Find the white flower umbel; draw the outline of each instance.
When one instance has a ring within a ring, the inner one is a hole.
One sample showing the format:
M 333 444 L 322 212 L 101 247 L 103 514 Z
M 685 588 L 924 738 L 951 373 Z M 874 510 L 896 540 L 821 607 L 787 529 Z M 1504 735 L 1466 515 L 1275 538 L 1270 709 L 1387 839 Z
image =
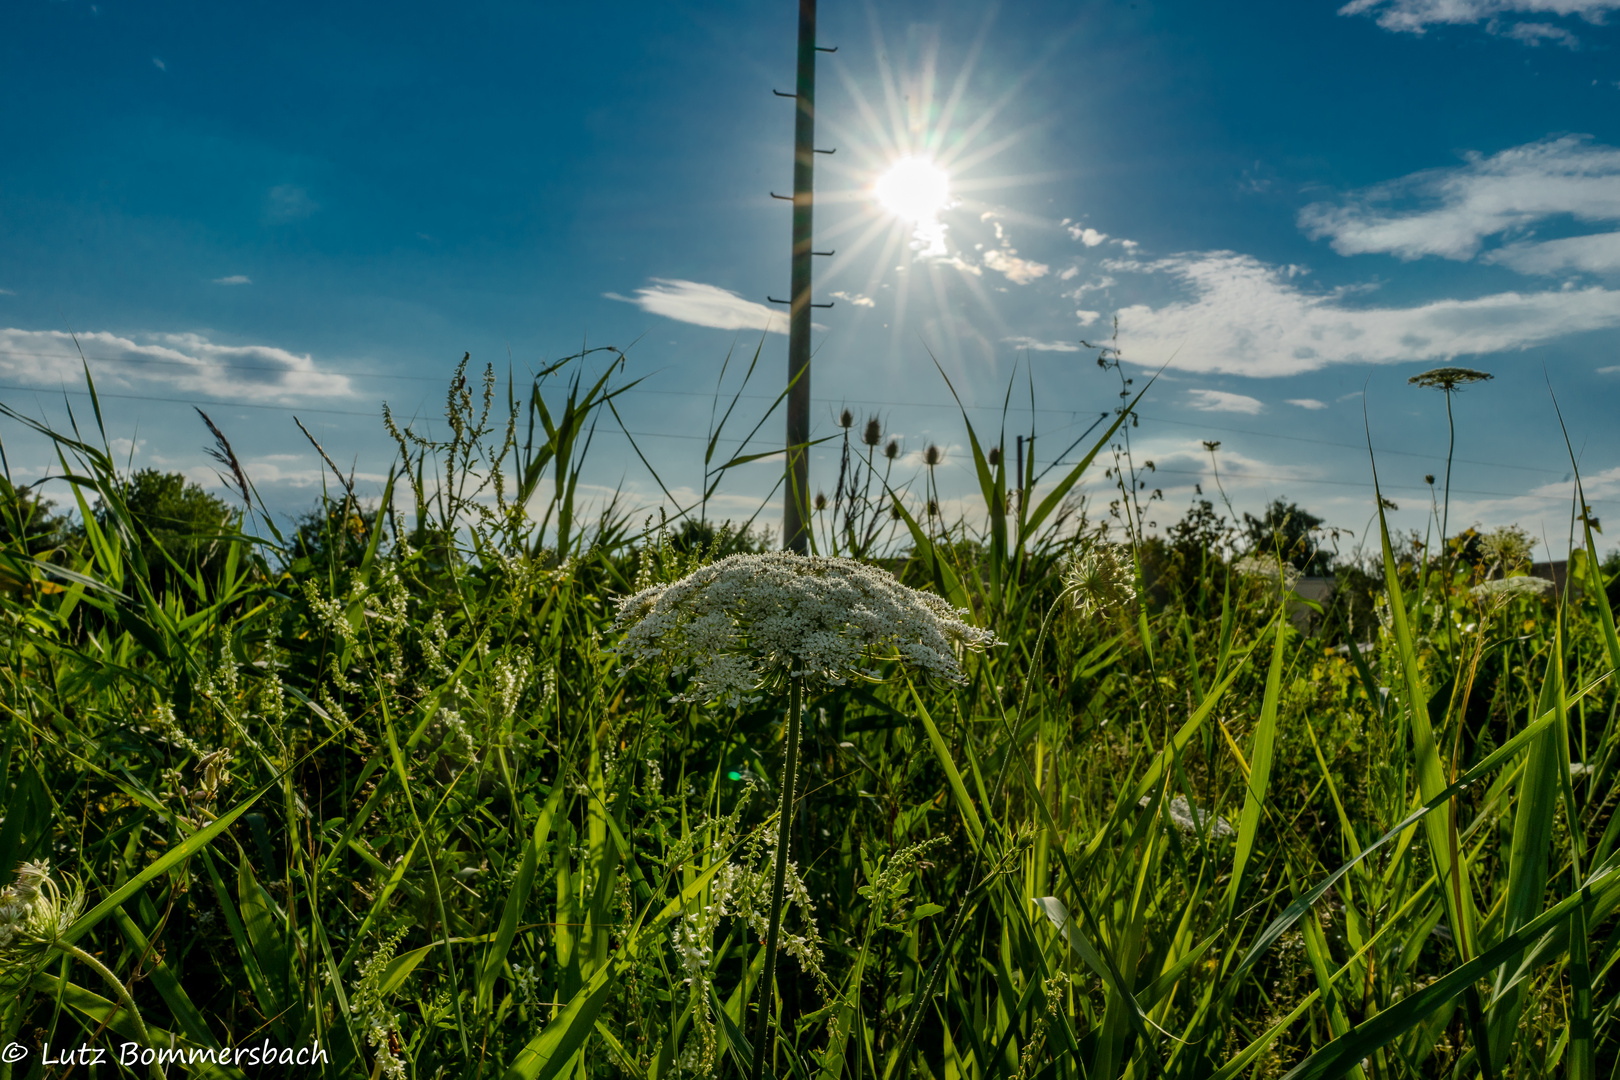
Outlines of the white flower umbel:
M 1475 599 L 1484 602 L 1504 602 L 1523 596 L 1542 597 L 1553 591 L 1555 586 L 1554 582 L 1545 578 L 1530 576 L 1516 576 L 1482 582 L 1468 590 Z
M 1243 576 L 1267 580 L 1279 583 L 1286 589 L 1292 590 L 1302 577 L 1301 572 L 1289 563 L 1279 561 L 1275 556 L 1251 554 L 1239 559 L 1233 563 L 1233 570 Z
M 904 586 L 889 573 L 851 559 L 808 557 L 784 552 L 732 556 L 698 569 L 672 584 L 649 587 L 621 601 L 617 624 L 626 631 L 619 651 L 630 664 L 662 658 L 678 672 L 692 671 L 689 687 L 677 700 L 735 702 L 791 673 L 811 684 L 837 685 L 864 673 L 874 660 L 895 659 L 924 672 L 956 683 L 965 680 L 956 650 L 980 650 L 997 642 L 993 634 L 968 624 L 960 612 L 940 597 Z
M 688 688 L 677 700 L 739 702 L 744 696 L 785 681 L 789 692 L 777 846 L 751 1075 L 756 1080 L 763 1075 L 793 816 L 803 693 L 806 686 L 841 684 L 880 660 L 894 660 L 949 681 L 965 681 L 957 650 L 981 650 L 996 642 L 995 636 L 970 624 L 942 598 L 906 587 L 886 572 L 851 559 L 809 557 L 781 552 L 732 556 L 697 569 L 671 584 L 649 586 L 620 602 L 617 625 L 625 630 L 619 650 L 629 663 L 662 659 L 678 672 L 692 672 Z
M 1064 593 L 1072 598 L 1075 608 L 1084 616 L 1093 616 L 1124 609 L 1136 598 L 1134 564 L 1117 547 L 1105 544 L 1097 544 L 1072 560 L 1065 569 L 1062 577 Z
M 142 1046 L 152 1045 L 148 1030 L 127 988 L 119 978 L 96 957 L 74 944 L 69 935 L 84 910 L 84 891 L 73 881 L 65 893 L 52 877 L 49 860 L 21 863 L 11 884 L 0 889 L 0 992 L 18 992 L 56 955 L 64 953 L 99 974 L 114 991 L 122 1008 L 128 1011 Z M 154 1077 L 163 1075 L 154 1068 Z

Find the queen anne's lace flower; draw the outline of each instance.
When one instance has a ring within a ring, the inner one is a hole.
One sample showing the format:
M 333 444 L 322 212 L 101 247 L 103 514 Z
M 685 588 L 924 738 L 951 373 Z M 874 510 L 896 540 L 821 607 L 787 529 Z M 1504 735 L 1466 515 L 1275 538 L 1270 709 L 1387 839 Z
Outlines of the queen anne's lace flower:
M 873 659 L 895 659 L 950 682 L 964 680 L 956 649 L 980 650 L 998 642 L 992 634 L 971 625 L 942 598 L 906 587 L 886 572 L 851 559 L 807 557 L 786 552 L 734 555 L 698 569 L 672 584 L 651 586 L 619 602 L 618 625 L 626 630 L 619 651 L 631 663 L 660 658 L 693 675 L 683 701 L 739 700 L 773 678 L 794 671 L 811 683 L 839 685 Z
M 51 877 L 47 861 L 25 862 L 18 868 L 14 882 L 0 891 L 0 987 L 13 986 L 28 979 L 49 957 L 51 951 L 78 919 L 83 910 L 84 898 L 82 890 L 74 887 L 64 894 Z
M 1494 529 L 1480 536 L 1479 541 L 1480 553 L 1487 565 L 1493 568 L 1499 567 L 1506 572 L 1511 572 L 1530 562 L 1535 542 L 1528 532 L 1515 524 Z
M 1292 589 L 1299 581 L 1302 575 L 1298 569 L 1286 562 L 1281 562 L 1273 556 L 1266 556 L 1251 554 L 1239 559 L 1233 564 L 1233 569 L 1242 576 L 1260 578 L 1282 583 L 1285 588 Z
M 1136 597 L 1133 567 L 1113 545 L 1098 544 L 1074 559 L 1064 571 L 1063 580 L 1064 591 L 1072 597 L 1077 611 L 1087 616 L 1127 607 Z
M 1516 576 L 1482 582 L 1469 590 L 1470 595 L 1481 601 L 1505 601 L 1524 596 L 1542 597 L 1555 588 L 1553 581 L 1544 578 L 1531 576 Z

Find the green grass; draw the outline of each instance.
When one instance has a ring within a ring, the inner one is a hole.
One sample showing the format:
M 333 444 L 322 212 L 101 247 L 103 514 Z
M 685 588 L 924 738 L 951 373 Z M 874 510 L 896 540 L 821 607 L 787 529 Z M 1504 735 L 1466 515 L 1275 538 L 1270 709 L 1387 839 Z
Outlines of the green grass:
M 967 661 L 966 687 L 908 681 L 900 670 L 809 699 L 768 1068 L 781 1080 L 1101 1080 L 1116 1077 L 1607 1077 L 1620 1059 L 1620 817 L 1614 813 L 1620 647 L 1585 519 L 1565 595 L 1484 604 L 1468 593 L 1484 569 L 1463 556 L 1427 560 L 1388 533 L 1355 580 L 1383 583 L 1387 618 L 1347 639 L 1300 636 L 1278 583 L 1231 572 L 1230 553 L 1145 538 L 1152 503 L 1129 451 L 1130 396 L 1087 455 L 1019 493 L 1007 434 L 965 430 L 984 507 L 981 528 L 928 515 L 873 446 L 849 445 L 838 493 L 816 524 L 822 552 L 860 554 L 967 609 L 1006 644 Z M 209 560 L 170 556 L 129 508 L 99 420 L 58 432 L 5 412 L 54 444 L 83 528 L 42 548 L 40 529 L 12 519 L 0 563 L 0 866 L 47 858 L 62 890 L 84 889 L 86 910 L 28 955 L 0 946 L 0 1039 L 34 1051 L 0 1076 L 40 1076 L 39 1049 L 144 1039 L 185 1048 L 322 1045 L 328 1076 L 504 1077 L 742 1075 L 752 1057 L 785 714 L 771 696 L 732 709 L 669 704 L 681 679 L 651 668 L 623 671 L 613 651 L 614 598 L 752 542 L 746 530 L 644 526 L 618 506 L 586 508 L 577 488 L 597 424 L 613 424 L 615 385 L 577 357 L 520 394 L 452 378 L 444 441 L 401 431 L 382 513 L 364 512 L 336 474 L 324 512 L 299 535 L 252 504 L 211 541 Z M 1062 594 L 1063 563 L 1083 543 L 1102 542 L 1073 498 L 1079 480 L 1102 467 L 1119 486 L 1112 539 L 1134 554 L 1143 602 L 1082 617 Z M 706 451 L 706 496 L 749 451 L 721 452 L 726 410 Z M 197 1075 L 308 1075 L 319 1068 L 197 1067 Z

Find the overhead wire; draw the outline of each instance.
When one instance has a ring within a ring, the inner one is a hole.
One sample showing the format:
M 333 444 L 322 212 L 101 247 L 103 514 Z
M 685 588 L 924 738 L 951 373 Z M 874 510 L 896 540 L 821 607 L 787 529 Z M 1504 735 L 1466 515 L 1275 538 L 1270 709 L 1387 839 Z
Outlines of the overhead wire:
M 1361 444 L 1140 413 L 1140 419 L 1181 427 L 1360 451 L 1367 448 Z M 289 369 L 216 360 L 204 365 L 145 357 L 114 357 L 85 354 L 85 359 L 109 363 L 151 364 L 205 371 L 212 368 L 298 375 Z M 869 407 L 938 409 L 1001 412 L 1004 407 L 967 402 L 911 401 L 857 398 L 840 400 L 842 404 Z M 196 404 L 360 416 L 375 416 L 373 412 L 252 402 L 217 401 Z M 416 381 L 443 382 L 442 377 L 379 372 L 323 370 L 322 375 Z M 1562 470 L 1455 456 L 1454 463 L 1556 475 Z M 705 398 L 716 397 L 712 392 L 638 386 L 630 393 Z M 179 404 L 194 404 L 193 400 L 152 395 L 122 394 L 108 391 L 103 396 Z M 1092 410 L 1031 406 L 1012 411 L 1064 415 L 1075 418 Z M 1437 461 L 1445 460 L 1442 454 L 1380 447 L 1378 453 Z M 27 350 L 0 349 L 0 356 L 58 357 L 62 354 Z M 775 401 L 775 397 L 767 394 L 737 394 L 739 400 Z M 0 389 L 26 392 L 45 388 L 1 385 Z
M 96 397 L 218 408 L 245 408 L 346 416 L 375 417 L 378 413 L 356 410 L 341 410 L 314 406 L 306 407 L 267 403 L 169 397 L 97 390 Z M 1369 489 L 1373 486 L 1368 482 L 1242 472 L 1233 476 L 1232 480 L 1260 480 L 1273 482 L 1355 487 Z M 600 433 L 612 435 L 622 434 L 635 438 L 671 439 L 707 443 L 709 436 L 689 433 L 604 429 Z M 1563 496 L 1488 491 L 1453 487 L 1453 493 L 1500 498 L 1528 498 L 1551 501 L 1563 501 Z M 1159 473 L 1202 477 L 1207 474 L 1197 470 L 1162 468 L 1153 471 Z M 1420 491 L 1425 489 L 1417 486 L 1385 483 L 1385 490 Z M 0 391 L 37 391 L 42 388 L 0 384 Z M 59 392 L 75 396 L 90 396 L 89 390 L 63 390 Z M 1154 422 L 1174 422 L 1156 418 Z M 1397 451 L 1379 451 L 1383 453 L 1401 453 Z M 1058 464 L 1042 462 L 1036 464 Z

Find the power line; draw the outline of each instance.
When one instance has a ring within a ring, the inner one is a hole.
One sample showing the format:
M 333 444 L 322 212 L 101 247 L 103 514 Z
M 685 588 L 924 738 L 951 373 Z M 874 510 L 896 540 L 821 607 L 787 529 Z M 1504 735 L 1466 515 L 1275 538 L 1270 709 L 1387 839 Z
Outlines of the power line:
M 221 408 L 247 408 L 264 410 L 375 418 L 380 412 L 282 405 L 278 404 L 143 395 L 109 391 L 96 391 L 96 397 L 102 398 Z M 1262 480 L 1338 486 L 1369 487 L 1365 482 L 1289 477 L 1264 474 L 1245 473 L 1234 475 L 1233 480 Z M 623 434 L 636 438 L 675 439 L 685 441 L 708 442 L 708 436 L 683 433 L 619 430 L 603 429 L 606 434 Z M 1213 430 L 1236 432 L 1341 447 L 1360 448 L 1349 444 L 1211 425 L 1201 425 Z M 1562 501 L 1563 496 L 1545 496 L 1526 493 L 1509 493 L 1453 488 L 1454 493 L 1503 498 L 1528 498 Z M 0 384 L 0 390 L 23 392 L 47 392 L 43 388 Z M 1167 469 L 1155 471 L 1175 475 L 1204 476 L 1203 471 Z M 1550 473 L 1555 471 L 1485 462 L 1472 462 L 1478 464 Z M 1154 422 L 1200 426 L 1167 418 L 1143 416 Z M 83 397 L 91 396 L 89 390 L 62 390 L 63 394 Z M 1387 485 L 1390 490 L 1421 491 L 1425 489 L 1414 486 Z M 1378 452 L 1410 456 L 1427 456 L 1404 451 L 1384 450 Z
M 1337 441 L 1138 413 L 1141 419 L 1168 425 L 1361 451 L 1368 448 L 1363 444 Z M 156 358 L 85 354 L 85 359 L 109 363 L 126 363 L 178 367 L 193 371 L 219 369 L 300 375 L 287 369 L 214 360 L 202 365 Z M 911 408 L 1003 412 L 1003 406 L 950 401 L 898 401 L 841 397 L 840 404 L 864 407 Z M 390 380 L 443 382 L 442 377 L 409 375 L 381 372 L 322 370 L 319 374 Z M 1454 456 L 1455 463 L 1556 475 L 1562 470 Z M 718 393 L 639 386 L 630 393 L 717 399 L 730 397 Z M 1072 417 L 1091 410 L 1032 406 L 1008 410 L 1020 414 L 1028 411 Z M 1376 453 L 1444 462 L 1443 454 L 1383 448 Z M 192 400 L 105 392 L 100 396 L 193 405 Z M 61 357 L 61 353 L 7 349 L 0 349 L 0 356 Z M 194 402 L 218 407 L 293 408 L 252 402 Z M 301 411 L 374 417 L 377 413 L 309 408 Z M 774 394 L 738 394 L 736 400 L 775 401 Z M 0 386 L 0 389 L 23 390 L 42 388 Z

